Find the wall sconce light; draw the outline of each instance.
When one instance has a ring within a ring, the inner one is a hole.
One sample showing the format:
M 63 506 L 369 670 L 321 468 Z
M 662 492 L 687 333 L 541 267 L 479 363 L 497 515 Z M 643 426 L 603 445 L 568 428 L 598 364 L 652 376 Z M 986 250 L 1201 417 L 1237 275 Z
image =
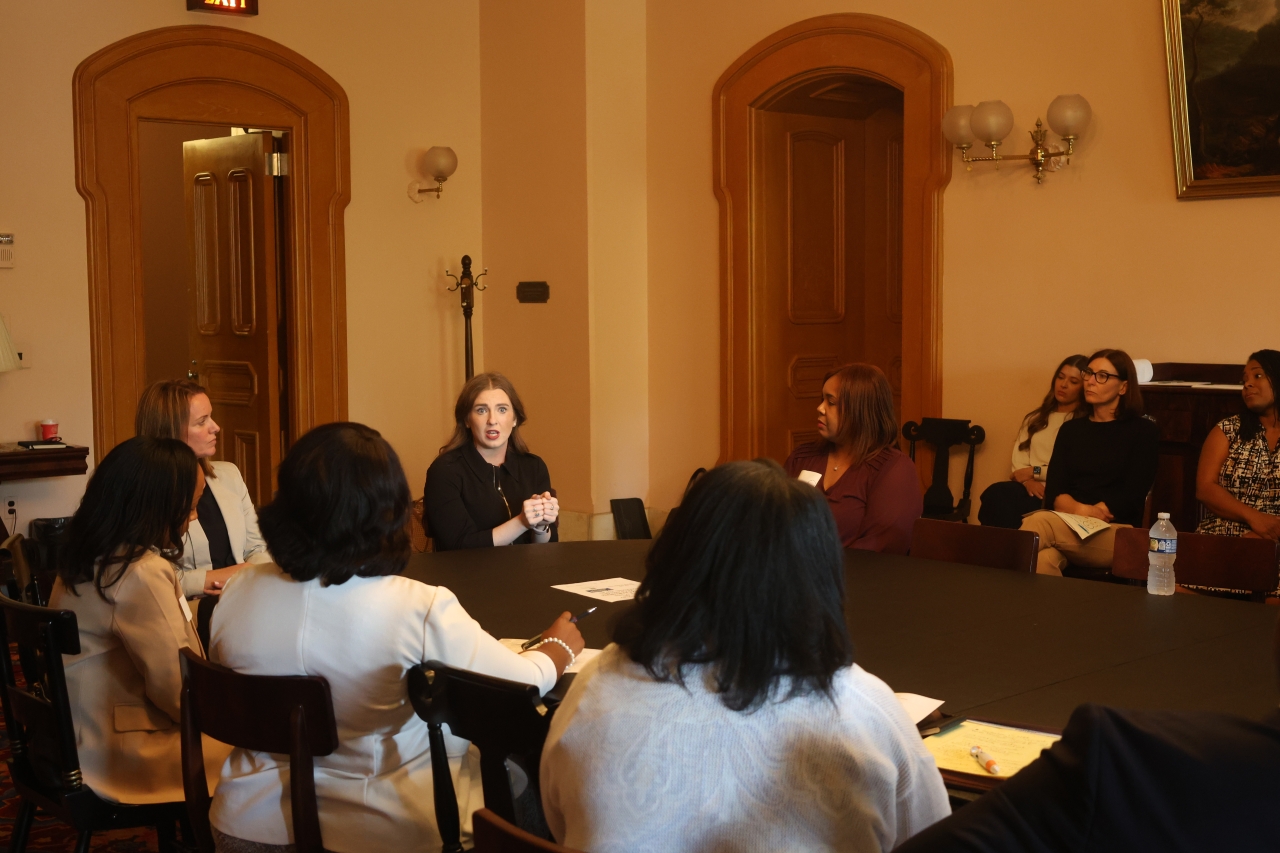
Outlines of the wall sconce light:
M 1033 144 L 1029 154 L 1000 155 L 997 148 L 1012 129 L 1014 118 L 1011 109 L 1001 101 L 985 101 L 976 106 L 960 105 L 952 107 L 943 118 L 942 129 L 948 140 L 962 151 L 962 161 L 968 164 L 979 162 L 999 162 L 1005 160 L 1028 160 L 1034 166 L 1037 183 L 1042 183 L 1045 168 L 1050 160 L 1066 157 L 1069 164 L 1077 136 L 1089 125 L 1092 110 L 1086 99 L 1079 95 L 1060 95 L 1051 102 L 1046 113 L 1050 128 L 1067 144 L 1065 150 L 1046 148 L 1047 131 L 1043 128 L 1041 120 L 1037 119 L 1034 131 L 1029 131 Z M 968 157 L 968 151 L 977 140 L 992 151 L 991 157 Z
M 412 181 L 408 186 L 408 197 L 416 203 L 424 202 L 424 194 L 434 192 L 439 199 L 443 188 L 443 183 L 455 172 L 458 162 L 457 157 L 452 148 L 435 146 L 427 151 L 421 160 L 425 170 L 437 183 L 431 187 L 429 182 Z

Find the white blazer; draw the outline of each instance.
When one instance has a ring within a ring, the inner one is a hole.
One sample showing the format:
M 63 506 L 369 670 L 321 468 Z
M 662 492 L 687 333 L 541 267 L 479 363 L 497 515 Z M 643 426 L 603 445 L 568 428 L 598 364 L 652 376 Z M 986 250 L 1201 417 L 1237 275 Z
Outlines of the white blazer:
M 272 560 L 260 532 L 255 509 L 242 476 L 235 464 L 224 461 L 212 461 L 216 476 L 207 480 L 225 521 L 233 554 L 239 562 L 264 563 Z M 194 519 L 189 527 L 180 568 L 182 589 L 189 599 L 203 594 L 207 572 L 212 566 L 208 539 L 199 521 Z
M 322 586 L 319 580 L 297 582 L 274 564 L 247 567 L 231 578 L 212 617 L 210 659 L 246 674 L 323 676 L 329 681 L 340 742 L 333 754 L 315 758 L 314 773 L 324 847 L 336 853 L 439 850 L 441 842 L 435 821 L 428 727 L 415 713 L 407 697 L 407 670 L 432 658 L 465 669 L 538 686 L 544 693 L 556 683 L 556 670 L 550 658 L 541 652 L 513 653 L 486 632 L 468 615 L 451 591 L 399 576 L 351 579 L 341 584 Z M 287 757 L 236 749 L 224 765 L 209 816 L 213 825 L 225 835 L 275 846 L 293 843 L 289 801 L 290 782 Z M 445 735 L 464 832 L 469 832 L 470 814 L 484 804 L 477 754 L 466 741 Z

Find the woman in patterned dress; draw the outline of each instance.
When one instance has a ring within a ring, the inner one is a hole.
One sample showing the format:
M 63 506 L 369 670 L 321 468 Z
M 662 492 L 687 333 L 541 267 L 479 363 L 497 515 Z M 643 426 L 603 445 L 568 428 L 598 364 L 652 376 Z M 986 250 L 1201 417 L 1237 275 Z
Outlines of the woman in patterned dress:
M 1244 369 L 1242 396 L 1247 412 L 1223 420 L 1210 432 L 1203 446 L 1197 472 L 1197 497 L 1207 510 L 1197 529 L 1197 533 L 1280 539 L 1280 443 L 1280 416 L 1277 411 L 1276 381 L 1280 376 L 1280 351 L 1265 349 L 1252 354 Z

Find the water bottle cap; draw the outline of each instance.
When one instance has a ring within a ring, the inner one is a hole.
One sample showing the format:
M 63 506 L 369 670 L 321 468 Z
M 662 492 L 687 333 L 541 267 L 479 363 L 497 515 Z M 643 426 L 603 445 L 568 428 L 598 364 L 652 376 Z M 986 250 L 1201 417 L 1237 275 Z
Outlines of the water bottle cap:
M 1165 512 L 1161 512 L 1157 514 L 1159 520 L 1168 520 L 1170 517 L 1170 513 Z

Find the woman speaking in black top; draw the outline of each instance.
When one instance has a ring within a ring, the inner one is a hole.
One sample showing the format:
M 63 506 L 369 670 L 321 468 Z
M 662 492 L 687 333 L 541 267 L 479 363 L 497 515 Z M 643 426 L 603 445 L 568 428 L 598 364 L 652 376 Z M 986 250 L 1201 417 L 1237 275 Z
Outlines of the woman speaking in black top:
M 1021 529 L 1037 531 L 1041 540 L 1036 572 L 1060 576 L 1067 563 L 1094 568 L 1110 568 L 1116 528 L 1142 525 L 1146 498 L 1154 482 L 1157 467 L 1159 432 L 1157 424 L 1143 416 L 1143 402 L 1132 360 L 1123 350 L 1108 349 L 1094 353 L 1084 371 L 1084 398 L 1091 415 L 1063 423 L 1054 445 L 1045 490 L 1045 510 L 1025 517 Z M 1095 518 L 1108 523 L 1110 527 L 1083 540 L 1054 511 Z
M 455 406 L 455 432 L 427 472 L 424 496 L 426 527 L 437 551 L 557 541 L 559 504 L 551 488 L 548 469 L 541 458 L 529 452 L 518 429 L 527 421 L 521 401 L 510 381 L 500 373 L 483 373 L 466 383 Z

